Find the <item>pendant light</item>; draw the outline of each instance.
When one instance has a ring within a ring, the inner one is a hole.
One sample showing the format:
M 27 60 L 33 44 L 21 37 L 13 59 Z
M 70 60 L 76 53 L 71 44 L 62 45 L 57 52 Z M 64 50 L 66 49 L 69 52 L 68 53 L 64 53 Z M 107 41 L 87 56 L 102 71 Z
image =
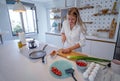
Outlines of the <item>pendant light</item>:
M 21 0 L 16 0 L 16 1 L 13 7 L 13 11 L 20 12 L 25 12 L 26 10 L 24 6 L 20 1 Z

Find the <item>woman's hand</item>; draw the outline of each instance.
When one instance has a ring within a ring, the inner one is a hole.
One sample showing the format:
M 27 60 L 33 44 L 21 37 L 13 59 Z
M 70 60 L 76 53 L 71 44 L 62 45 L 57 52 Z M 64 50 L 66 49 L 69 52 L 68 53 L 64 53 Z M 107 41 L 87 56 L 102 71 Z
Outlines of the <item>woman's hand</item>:
M 68 48 L 64 48 L 66 49 L 62 49 L 62 53 L 65 53 L 66 54 L 71 52 L 72 50 Z
M 70 53 L 71 51 L 76 49 L 80 47 L 79 43 L 77 44 L 75 44 L 75 45 L 68 48 L 62 49 L 62 53 Z

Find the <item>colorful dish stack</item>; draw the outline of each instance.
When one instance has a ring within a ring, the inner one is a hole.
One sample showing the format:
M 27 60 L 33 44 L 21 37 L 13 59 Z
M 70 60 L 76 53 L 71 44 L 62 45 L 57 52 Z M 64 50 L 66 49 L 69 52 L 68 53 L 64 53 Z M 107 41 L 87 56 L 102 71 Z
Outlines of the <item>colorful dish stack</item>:
M 95 78 L 97 73 L 98 73 L 99 68 L 100 70 L 100 65 L 99 64 L 95 64 L 93 61 L 92 63 L 90 63 L 89 67 L 87 69 L 83 74 L 83 76 L 84 78 L 89 80 L 90 81 L 94 81 Z

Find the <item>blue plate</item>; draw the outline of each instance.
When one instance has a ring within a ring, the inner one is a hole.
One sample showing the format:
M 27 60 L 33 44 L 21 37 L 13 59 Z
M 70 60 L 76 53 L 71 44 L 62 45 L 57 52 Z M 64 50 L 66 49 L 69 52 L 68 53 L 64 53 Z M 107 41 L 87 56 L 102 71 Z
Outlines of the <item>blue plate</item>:
M 69 62 L 65 60 L 59 60 L 57 61 L 52 64 L 51 65 L 49 69 L 51 74 L 53 77 L 61 79 L 66 78 L 72 75 L 69 74 L 67 74 L 66 75 L 65 70 L 69 68 L 73 68 L 73 65 Z M 62 72 L 62 76 L 59 76 L 53 73 L 51 70 L 52 67 L 56 67 L 57 68 Z

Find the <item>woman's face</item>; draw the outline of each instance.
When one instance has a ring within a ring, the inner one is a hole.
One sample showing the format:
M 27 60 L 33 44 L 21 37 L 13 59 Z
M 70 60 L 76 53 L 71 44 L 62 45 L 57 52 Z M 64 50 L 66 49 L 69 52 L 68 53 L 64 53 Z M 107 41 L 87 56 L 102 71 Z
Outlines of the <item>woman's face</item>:
M 68 19 L 70 26 L 74 26 L 76 24 L 77 18 L 75 16 L 69 15 L 68 14 Z

